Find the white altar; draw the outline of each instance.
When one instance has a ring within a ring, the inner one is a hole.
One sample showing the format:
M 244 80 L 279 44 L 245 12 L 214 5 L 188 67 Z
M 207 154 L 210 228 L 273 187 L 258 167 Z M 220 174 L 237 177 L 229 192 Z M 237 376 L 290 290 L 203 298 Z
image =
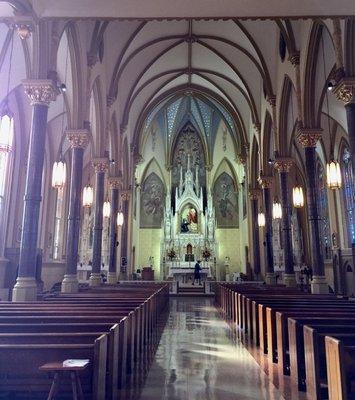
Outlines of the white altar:
M 184 175 L 181 166 L 180 170 L 180 182 L 175 194 L 175 210 L 171 206 L 171 198 L 170 193 L 167 193 L 164 220 L 164 238 L 162 242 L 162 258 L 165 262 L 164 274 L 166 279 L 172 278 L 186 284 L 191 278 L 194 272 L 194 268 L 196 261 L 200 260 L 202 278 L 213 278 L 214 265 L 215 261 L 217 244 L 215 240 L 215 215 L 211 193 L 207 192 L 207 197 L 204 204 L 203 191 L 199 184 L 198 177 L 198 165 L 195 165 L 195 175 L 191 167 L 190 155 L 187 155 L 187 167 Z

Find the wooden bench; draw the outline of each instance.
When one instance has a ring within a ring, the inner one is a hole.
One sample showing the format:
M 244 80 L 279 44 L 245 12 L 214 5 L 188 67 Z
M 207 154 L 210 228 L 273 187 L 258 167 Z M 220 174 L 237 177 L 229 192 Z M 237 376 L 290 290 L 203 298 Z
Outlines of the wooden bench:
M 329 400 L 351 400 L 355 398 L 355 394 L 351 387 L 355 377 L 354 373 L 355 369 L 355 337 L 348 339 L 346 344 L 345 339 L 340 339 L 328 336 L 325 339 L 328 387 Z

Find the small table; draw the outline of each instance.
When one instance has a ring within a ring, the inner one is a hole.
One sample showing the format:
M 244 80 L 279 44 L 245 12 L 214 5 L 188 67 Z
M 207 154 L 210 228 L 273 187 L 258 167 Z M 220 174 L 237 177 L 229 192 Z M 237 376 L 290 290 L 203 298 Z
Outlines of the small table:
M 47 400 L 54 400 L 57 393 L 58 393 L 60 386 L 60 382 L 62 378 L 65 373 L 70 373 L 73 397 L 74 400 L 84 400 L 84 398 L 79 376 L 79 372 L 85 370 L 88 366 L 90 362 L 86 362 L 83 366 L 63 366 L 63 362 L 53 362 L 51 363 L 47 363 L 39 367 L 39 370 L 47 372 L 54 372 L 54 376 L 50 390 L 48 395 Z

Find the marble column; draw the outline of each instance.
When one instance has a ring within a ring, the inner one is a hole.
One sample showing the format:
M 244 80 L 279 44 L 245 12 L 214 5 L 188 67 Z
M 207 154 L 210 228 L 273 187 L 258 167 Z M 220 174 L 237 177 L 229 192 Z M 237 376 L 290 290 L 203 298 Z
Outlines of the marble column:
M 23 84 L 25 92 L 29 98 L 32 106 L 33 106 L 29 148 L 23 213 L 22 232 L 20 248 L 20 255 L 18 275 L 13 291 L 12 296 L 13 301 L 31 301 L 36 300 L 37 295 L 36 272 L 36 262 L 40 206 L 42 198 L 41 193 L 47 122 L 48 109 L 51 101 L 55 101 L 58 91 L 56 87 L 51 80 L 24 80 Z
M 347 119 L 348 131 L 349 140 L 351 155 L 355 155 L 355 78 L 342 78 L 334 91 L 336 95 L 339 100 L 343 101 L 345 107 Z M 353 177 L 355 177 L 355 163 L 353 160 L 352 165 L 353 173 Z
M 260 278 L 261 267 L 260 266 L 260 246 L 259 233 L 259 229 L 257 221 L 258 217 L 258 201 L 261 193 L 259 189 L 249 189 L 249 195 L 251 202 L 252 225 L 253 229 L 252 228 L 253 244 L 253 264 L 254 262 L 253 269 L 255 278 L 258 279 Z
M 128 267 L 128 238 L 129 216 L 129 208 L 130 192 L 127 190 L 122 193 L 121 198 L 122 206 L 122 210 L 124 217 L 124 222 L 121 233 L 121 261 L 123 257 L 124 258 L 126 259 L 126 264 L 122 270 L 123 274 L 126 280 L 128 277 L 127 271 Z
M 273 178 L 272 176 L 268 176 L 260 175 L 259 182 L 262 188 L 263 197 L 264 201 L 265 213 L 265 231 L 266 253 L 266 261 L 265 282 L 268 284 L 276 284 L 276 280 L 274 270 L 274 258 L 273 254 L 272 231 L 272 207 L 270 191 L 272 186 Z
M 92 273 L 91 273 L 89 282 L 90 286 L 99 286 L 101 283 L 101 266 L 102 244 L 103 216 L 104 190 L 105 178 L 105 174 L 108 170 L 108 162 L 107 158 L 97 158 L 92 161 L 95 173 L 95 191 L 94 214 L 93 239 Z
M 297 138 L 299 142 L 305 149 L 305 161 L 307 201 L 309 226 L 310 232 L 310 240 L 311 258 L 313 274 L 313 278 L 311 282 L 311 287 L 312 293 L 329 293 L 328 285 L 326 280 L 324 262 L 321 250 L 320 239 L 320 232 L 319 217 L 317 205 L 317 187 L 316 164 L 316 145 L 322 134 L 322 130 L 319 128 L 314 129 L 308 128 L 300 128 Z
M 284 284 L 287 286 L 296 286 L 296 282 L 294 269 L 292 237 L 291 228 L 291 217 L 292 209 L 290 192 L 288 182 L 290 170 L 293 164 L 293 159 L 289 157 L 277 157 L 274 163 L 275 169 L 279 172 L 280 188 L 280 198 L 282 210 L 281 231 L 283 246 L 283 257 L 285 270 L 284 277 Z
M 119 199 L 119 190 L 121 186 L 121 178 L 117 177 L 112 177 L 108 179 L 111 192 L 111 202 L 110 200 L 111 208 L 110 224 L 109 243 L 109 269 L 107 277 L 107 284 L 116 284 L 117 282 L 117 225 L 117 215 L 119 207 L 118 201 Z
M 81 200 L 84 150 L 88 142 L 88 132 L 85 128 L 80 130 L 68 130 L 66 133 L 71 149 L 71 175 L 69 202 L 69 208 L 67 232 L 66 243 L 66 270 L 62 284 L 61 291 L 64 293 L 76 293 L 78 289 L 77 268 L 78 260 L 80 223 Z

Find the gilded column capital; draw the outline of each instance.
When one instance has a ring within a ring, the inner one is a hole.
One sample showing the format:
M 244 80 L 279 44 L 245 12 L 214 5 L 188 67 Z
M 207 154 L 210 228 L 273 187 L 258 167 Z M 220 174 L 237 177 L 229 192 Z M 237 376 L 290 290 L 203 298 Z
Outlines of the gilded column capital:
M 355 102 L 355 78 L 342 78 L 337 85 L 333 90 L 333 93 L 336 95 L 337 99 L 343 101 L 346 105 Z
M 22 81 L 25 93 L 29 97 L 31 105 L 43 105 L 49 107 L 50 102 L 55 101 L 57 96 L 60 92 L 52 80 L 48 79 L 33 79 L 29 80 L 27 79 Z
M 270 188 L 272 186 L 273 180 L 274 178 L 272 176 L 260 175 L 258 181 L 262 188 L 265 189 Z
M 109 167 L 109 163 L 107 158 L 94 158 L 92 161 L 92 165 L 95 171 L 95 173 L 105 173 L 107 172 Z
M 288 173 L 292 167 L 294 163 L 294 162 L 293 158 L 289 157 L 277 157 L 274 162 L 274 168 L 279 172 L 284 172 Z
M 251 200 L 258 200 L 261 195 L 261 190 L 257 188 L 251 188 L 253 189 L 249 189 L 249 196 Z
M 123 192 L 122 190 L 121 196 L 121 200 L 124 201 L 128 201 L 130 199 L 131 195 L 131 191 L 129 190 L 124 190 Z
M 324 131 L 320 128 L 299 128 L 298 130 L 297 139 L 300 144 L 305 148 L 310 147 L 316 147 L 318 141 L 322 136 L 322 131 Z
M 247 161 L 247 154 L 243 153 L 238 153 L 236 157 L 236 161 L 238 164 L 245 165 Z
M 83 149 L 87 146 L 88 142 L 88 134 L 89 136 L 88 130 L 84 129 L 80 129 L 76 130 L 66 130 L 66 134 L 67 138 L 70 143 L 70 147 L 73 149 L 74 148 L 83 148 Z
M 120 189 L 122 184 L 122 176 L 119 176 L 115 177 L 109 177 L 108 180 L 109 187 L 112 189 Z

